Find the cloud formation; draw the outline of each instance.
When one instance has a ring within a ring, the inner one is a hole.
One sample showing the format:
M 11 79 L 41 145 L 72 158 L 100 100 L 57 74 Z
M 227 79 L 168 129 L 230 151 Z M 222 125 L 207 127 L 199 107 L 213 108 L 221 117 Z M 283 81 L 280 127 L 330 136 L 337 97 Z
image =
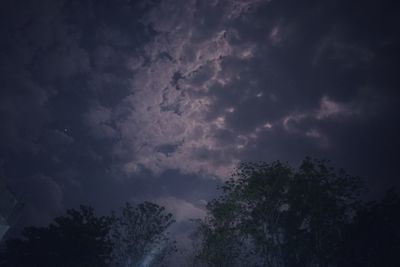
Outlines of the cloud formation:
M 396 165 L 399 146 L 399 114 L 396 107 L 399 103 L 397 71 L 399 36 L 395 27 L 396 9 L 387 1 L 377 6 L 370 0 L 361 6 L 343 1 L 310 1 L 305 2 L 254 0 L 174 1 L 170 0 L 152 1 L 45 1 L 21 0 L 21 9 L 12 0 L 2 3 L 0 34 L 5 41 L 1 44 L 0 103 L 0 158 L 3 163 L 3 176 L 11 186 L 22 192 L 28 187 L 36 188 L 30 201 L 30 210 L 40 210 L 43 200 L 39 196 L 44 194 L 54 206 L 46 207 L 38 217 L 49 218 L 60 209 L 84 202 L 108 209 L 127 199 L 151 199 L 166 202 L 181 219 L 197 214 L 202 214 L 200 202 L 214 194 L 213 188 L 230 175 L 237 163 L 252 160 L 281 160 L 296 163 L 307 155 L 328 158 L 377 187 L 398 184 Z

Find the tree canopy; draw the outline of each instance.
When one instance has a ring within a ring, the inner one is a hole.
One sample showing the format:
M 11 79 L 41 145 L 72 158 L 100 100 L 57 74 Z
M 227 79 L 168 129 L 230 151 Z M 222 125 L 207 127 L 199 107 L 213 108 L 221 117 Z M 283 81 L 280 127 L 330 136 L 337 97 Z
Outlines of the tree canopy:
M 96 217 L 93 208 L 81 206 L 79 210 L 72 209 L 68 210 L 66 215 L 57 217 L 48 227 L 28 227 L 23 230 L 21 238 L 16 238 L 7 240 L 5 252 L 1 256 L 1 266 L 35 266 L 40 267 L 53 266 L 80 266 L 84 267 L 89 266 L 107 266 L 107 262 L 112 249 L 112 243 L 108 236 L 110 230 L 113 222 L 113 218 L 105 216 Z
M 19 267 L 68 267 L 135 266 L 142 262 L 156 263 L 166 254 L 172 251 L 173 243 L 169 241 L 166 230 L 173 222 L 172 215 L 166 212 L 164 208 L 148 201 L 134 206 L 127 203 L 118 215 L 114 214 L 107 216 L 96 216 L 92 207 L 82 206 L 77 210 L 73 209 L 68 209 L 66 215 L 56 217 L 53 222 L 46 227 L 27 227 L 22 232 L 21 237 L 7 240 L 5 249 L 0 255 L 0 266 Z M 158 248 L 157 252 L 153 248 Z
M 207 217 L 198 220 L 193 235 L 197 244 L 194 249 L 195 259 L 190 265 L 210 266 L 327 267 L 399 267 L 400 239 L 400 197 L 395 190 L 388 191 L 380 201 L 363 201 L 360 194 L 364 189 L 358 178 L 347 174 L 344 170 L 331 167 L 329 161 L 306 158 L 297 169 L 286 163 L 274 162 L 244 163 L 238 167 L 232 177 L 220 187 L 220 195 L 207 203 Z M 150 202 L 145 202 L 135 205 L 127 203 L 119 212 L 106 216 L 96 216 L 93 208 L 85 206 L 67 211 L 65 215 L 57 217 L 46 227 L 26 227 L 20 237 L 7 240 L 4 251 L 0 251 L 0 266 L 25 267 L 93 267 L 110 266 L 114 267 L 139 266 L 169 266 L 168 258 L 176 249 L 175 242 L 169 239 L 168 229 L 174 222 L 174 217 L 161 206 Z
M 198 252 L 198 259 L 209 266 L 288 266 L 383 266 L 376 263 L 375 265 L 367 264 L 361 260 L 371 248 L 374 253 L 369 256 L 379 263 L 385 262 L 381 257 L 387 259 L 395 255 L 394 251 L 400 252 L 400 241 L 398 231 L 392 226 L 398 222 L 399 200 L 392 197 L 391 205 L 365 203 L 360 200 L 360 194 L 362 187 L 358 178 L 348 175 L 344 170 L 331 168 L 328 161 L 306 158 L 297 170 L 287 164 L 279 162 L 267 163 L 263 162 L 242 164 L 233 176 L 221 188 L 221 196 L 209 202 L 207 208 L 208 216 L 200 222 L 197 230 L 202 239 L 201 247 Z M 350 262 L 347 257 L 356 252 L 361 259 L 354 265 L 344 263 Z M 391 237 L 381 228 L 390 224 L 389 231 L 396 236 Z M 378 228 L 380 230 L 370 234 L 367 232 Z M 382 241 L 377 245 L 372 245 L 377 241 Z M 361 241 L 363 246 L 356 245 Z M 359 240 L 354 243 L 353 238 Z
M 174 250 L 174 243 L 169 240 L 166 232 L 170 225 L 174 222 L 172 214 L 165 212 L 165 208 L 150 202 L 144 202 L 135 207 L 127 203 L 123 209 L 121 214 L 116 220 L 111 232 L 114 248 L 112 255 L 112 266 L 140 266 L 152 263 L 153 266 L 157 264 L 162 263 L 166 255 Z

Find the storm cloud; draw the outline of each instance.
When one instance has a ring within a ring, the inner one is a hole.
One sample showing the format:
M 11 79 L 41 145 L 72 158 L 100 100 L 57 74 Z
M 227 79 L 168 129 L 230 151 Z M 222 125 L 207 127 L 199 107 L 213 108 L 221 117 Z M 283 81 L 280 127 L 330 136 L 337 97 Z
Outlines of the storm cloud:
M 81 203 L 93 205 L 104 212 L 117 207 L 125 201 L 153 200 L 164 205 L 176 214 L 179 221 L 203 216 L 205 202 L 215 195 L 215 187 L 228 178 L 237 164 L 243 161 L 280 160 L 296 164 L 307 155 L 331 159 L 334 164 L 362 177 L 375 194 L 392 185 L 399 185 L 397 165 L 399 148 L 399 102 L 397 66 L 399 61 L 399 31 L 397 21 L 398 7 L 390 1 L 353 3 L 346 1 L 270 1 L 264 0 L 162 1 L 75 1 L 71 0 L 43 1 L 2 1 L 0 28 L 1 42 L 0 137 L 1 176 L 27 204 L 26 221 L 42 224 L 64 209 Z

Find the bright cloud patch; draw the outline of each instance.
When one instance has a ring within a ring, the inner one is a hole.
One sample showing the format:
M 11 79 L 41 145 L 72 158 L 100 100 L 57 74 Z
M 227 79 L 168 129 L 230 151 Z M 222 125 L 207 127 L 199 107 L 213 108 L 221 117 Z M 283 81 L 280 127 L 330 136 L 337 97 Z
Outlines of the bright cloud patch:
M 194 173 L 222 177 L 228 176 L 239 160 L 237 156 L 239 146 L 226 145 L 221 142 L 218 133 L 229 132 L 225 124 L 225 111 L 211 121 L 206 117 L 215 100 L 209 93 L 215 85 L 228 86 L 235 77 L 225 73 L 221 64 L 223 59 L 227 57 L 246 59 L 253 57 L 253 45 L 234 45 L 231 38 L 238 38 L 236 30 L 232 27 L 222 26 L 233 19 L 237 19 L 249 12 L 260 1 L 232 1 L 204 4 L 203 11 L 195 1 L 184 1 L 179 6 L 165 1 L 143 20 L 152 26 L 158 33 L 153 42 L 145 46 L 145 54 L 139 58 L 131 59 L 133 72 L 135 73 L 131 87 L 131 93 L 123 102 L 124 108 L 130 112 L 115 123 L 122 137 L 114 148 L 115 155 L 120 156 L 130 154 L 132 158 L 122 166 L 126 172 L 134 172 L 144 168 L 158 174 L 168 169 L 177 169 L 184 173 Z M 203 17 L 212 5 L 226 5 L 222 9 L 223 15 L 212 30 L 206 30 L 198 16 Z M 104 122 L 106 114 L 97 109 L 92 115 L 99 115 L 97 127 L 107 134 Z M 237 136 L 233 139 L 240 144 L 242 138 Z M 228 108 L 227 113 L 233 113 L 235 108 Z

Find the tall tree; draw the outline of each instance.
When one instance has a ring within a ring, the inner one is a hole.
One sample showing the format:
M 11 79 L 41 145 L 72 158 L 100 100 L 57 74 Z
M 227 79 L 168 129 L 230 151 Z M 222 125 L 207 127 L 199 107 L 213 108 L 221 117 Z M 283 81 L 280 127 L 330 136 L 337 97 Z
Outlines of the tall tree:
M 286 164 L 275 162 L 271 164 L 263 162 L 242 164 L 234 175 L 222 188 L 222 195 L 208 204 L 208 215 L 197 230 L 201 232 L 203 242 L 198 257 L 211 266 L 223 266 L 228 261 L 232 265 L 241 265 L 245 259 L 251 266 L 328 266 L 337 255 L 341 242 L 343 229 L 351 220 L 359 203 L 357 199 L 360 189 L 358 179 L 348 175 L 342 170 L 336 170 L 330 167 L 327 161 L 320 161 L 306 158 L 297 170 Z M 240 262 L 231 262 L 238 258 Z

